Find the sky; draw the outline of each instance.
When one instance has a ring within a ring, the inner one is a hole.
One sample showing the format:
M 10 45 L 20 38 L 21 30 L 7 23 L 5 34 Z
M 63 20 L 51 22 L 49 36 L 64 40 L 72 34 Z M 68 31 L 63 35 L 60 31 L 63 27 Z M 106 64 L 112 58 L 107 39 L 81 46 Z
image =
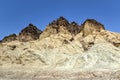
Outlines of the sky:
M 0 39 L 1 39 L 5 36 L 7 36 L 14 33 L 17 34 L 30 23 L 31 23 L 38 27 L 39 29 L 44 30 L 47 25 L 54 20 L 55 20 L 61 16 L 64 16 L 67 20 L 71 22 L 74 21 L 78 23 L 78 24 L 82 24 L 85 20 L 89 18 L 91 19 L 95 19 L 103 24 L 105 24 L 104 25 L 106 29 L 111 31 L 120 33 L 120 4 L 120 0 L 0 0 Z

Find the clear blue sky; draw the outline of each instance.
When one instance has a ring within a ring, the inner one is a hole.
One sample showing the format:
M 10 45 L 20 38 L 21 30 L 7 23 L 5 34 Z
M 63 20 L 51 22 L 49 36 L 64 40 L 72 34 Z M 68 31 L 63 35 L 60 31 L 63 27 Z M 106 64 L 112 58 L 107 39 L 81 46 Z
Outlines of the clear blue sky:
M 80 24 L 85 20 L 88 18 L 92 18 L 104 24 L 107 30 L 113 31 L 116 32 L 120 32 L 120 0 L 0 0 L 0 39 L 1 39 L 5 36 L 10 35 L 8 34 L 14 33 L 18 34 L 20 31 L 30 23 L 32 23 L 38 27 L 39 29 L 44 30 L 46 26 L 46 25 L 60 16 L 64 16 L 66 18 L 71 22 L 71 21 L 75 21 L 79 24 Z

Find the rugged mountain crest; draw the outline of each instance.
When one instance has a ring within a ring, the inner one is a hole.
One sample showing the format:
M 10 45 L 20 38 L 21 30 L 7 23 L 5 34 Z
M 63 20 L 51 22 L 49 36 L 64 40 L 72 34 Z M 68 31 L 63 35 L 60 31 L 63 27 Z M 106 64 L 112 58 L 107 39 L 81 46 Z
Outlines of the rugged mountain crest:
M 19 34 L 19 41 L 28 41 L 35 40 L 39 39 L 39 37 L 42 32 L 41 30 L 40 30 L 35 26 L 33 24 L 29 24 L 27 27 L 22 30 L 21 31 Z
M 54 20 L 48 25 L 51 26 L 55 25 L 59 26 L 63 26 L 67 27 L 69 24 L 68 20 L 66 19 L 62 16 L 60 17 L 56 20 Z
M 97 36 L 94 34 L 98 34 L 99 33 L 103 38 L 103 33 L 104 35 L 108 35 L 109 34 L 105 33 L 105 29 L 103 24 L 100 23 L 93 19 L 87 19 L 82 25 L 78 25 L 77 23 L 73 21 L 74 22 L 69 23 L 69 21 L 63 17 L 59 17 L 59 18 L 50 23 L 43 32 L 37 28 L 37 27 L 32 24 L 29 24 L 28 26 L 21 30 L 22 31 L 18 34 L 20 35 L 13 34 L 9 36 L 7 36 L 2 40 L 0 41 L 3 42 L 10 42 L 16 40 L 21 41 L 23 42 L 36 40 L 40 38 L 41 39 L 48 37 L 52 35 L 56 36 L 57 38 L 57 35 L 61 35 L 65 37 L 64 38 L 62 38 L 66 40 L 61 40 L 64 41 L 68 40 L 73 41 L 76 36 L 80 35 L 79 38 L 81 38 L 82 42 L 83 41 L 87 39 L 87 35 L 88 37 L 92 35 L 92 36 L 95 36 L 91 38 L 94 38 Z M 106 41 L 111 42 L 111 43 L 116 45 L 117 44 L 118 47 L 119 42 L 113 41 L 113 40 L 111 41 L 107 39 L 109 38 L 104 38 Z M 95 38 L 94 41 L 90 41 L 90 43 L 92 42 L 93 44 L 95 40 Z M 68 39 L 65 39 L 65 38 L 67 35 Z M 89 41 L 87 41 L 87 44 L 89 44 Z M 104 32 L 101 32 L 102 31 Z
M 73 22 L 69 23 L 69 21 L 63 17 L 59 17 L 57 20 L 53 20 L 46 28 L 41 35 L 41 38 L 49 37 L 50 35 L 60 33 L 73 35 L 73 36 L 79 33 L 80 32 L 80 28 L 78 24 L 75 22 Z
M 68 29 L 70 33 L 75 34 L 73 35 L 78 35 L 76 34 L 80 33 L 80 27 L 77 23 L 73 21 L 74 22 L 71 22 Z
M 105 30 L 104 25 L 100 23 L 93 19 L 87 19 L 81 26 L 81 31 L 83 32 L 83 36 L 86 36 L 91 34 L 95 32 L 100 32 L 101 30 Z
M 61 17 L 49 24 L 43 32 L 38 29 L 32 24 L 30 24 L 19 33 L 19 35 L 15 35 L 15 34 L 5 37 L 2 41 L 7 43 L 0 43 L 0 65 L 4 66 L 8 65 L 31 66 L 48 67 L 63 68 L 68 67 L 66 68 L 79 69 L 83 69 L 90 68 L 88 69 L 95 68 L 109 68 L 113 67 L 118 68 L 120 65 L 120 57 L 120 35 L 119 33 L 115 33 L 105 30 L 104 26 L 100 23 L 93 19 L 88 19 L 80 26 L 75 22 L 73 22 L 69 23 L 65 18 Z M 116 66 L 113 65 L 116 64 Z M 28 41 L 27 43 L 25 42 Z
M 24 42 L 29 41 L 31 41 L 39 39 L 39 37 L 42 32 L 42 31 L 37 28 L 37 27 L 32 24 L 29 24 L 28 26 L 21 30 L 22 31 L 18 34 L 20 35 L 12 34 L 3 38 L 0 42 L 4 43 L 7 42 L 15 41 L 15 40 Z
M 70 35 L 74 36 L 81 32 L 83 33 L 83 37 L 87 37 L 86 36 L 91 34 L 95 32 L 99 32 L 103 30 L 105 30 L 104 25 L 100 23 L 93 19 L 88 19 L 81 25 L 79 25 L 75 22 L 73 22 L 69 23 L 68 20 L 63 17 L 58 18 L 57 20 L 55 20 L 48 25 L 44 31 L 41 37 L 41 38 L 48 37 L 53 34 L 60 33 L 61 32 L 65 34 L 67 33 L 68 34 L 72 34 Z
M 112 80 L 112 78 L 120 80 L 119 79 L 120 73 L 120 34 L 118 33 L 107 31 L 102 24 L 93 19 L 88 19 L 80 26 L 75 22 L 73 22 L 69 23 L 65 18 L 61 17 L 49 24 L 43 32 L 36 28 L 34 25 L 30 24 L 19 33 L 19 35 L 13 34 L 8 36 L 4 38 L 1 42 L 7 42 L 5 43 L 0 43 L 0 78 L 7 79 L 5 80 L 12 79 L 28 79 L 29 76 L 31 80 L 36 79 L 54 80 L 54 78 L 58 80 L 70 80 L 68 79 L 76 80 L 76 79 L 80 80 L 85 78 L 85 80 L 93 80 L 93 76 L 95 80 L 105 80 L 108 76 L 108 80 Z M 64 77 L 64 79 L 61 78 Z M 91 77 L 90 79 L 88 78 Z
M 9 42 L 17 40 L 17 35 L 15 34 L 11 34 L 8 36 L 4 37 L 1 41 L 2 43 L 7 42 Z

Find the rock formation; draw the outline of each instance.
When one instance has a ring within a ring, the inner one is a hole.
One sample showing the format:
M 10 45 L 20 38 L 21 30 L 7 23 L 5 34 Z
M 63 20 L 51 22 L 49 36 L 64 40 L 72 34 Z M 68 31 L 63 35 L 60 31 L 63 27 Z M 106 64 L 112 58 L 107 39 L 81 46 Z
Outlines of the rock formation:
M 88 19 L 80 26 L 82 26 L 81 29 L 82 32 L 83 30 L 83 36 L 86 36 L 91 34 L 95 32 L 100 32 L 101 30 L 105 30 L 104 25 L 100 23 L 93 19 Z
M 4 37 L 1 41 L 2 43 L 7 42 L 9 42 L 17 40 L 17 35 L 15 34 L 11 34 L 8 36 Z
M 64 34 L 70 34 L 74 36 L 75 35 L 79 33 L 80 31 L 80 26 L 75 22 L 73 22 L 69 23 L 68 20 L 63 17 L 59 17 L 58 19 L 51 22 L 46 28 L 41 35 L 41 38 L 49 37 L 51 34 L 63 33 Z
M 77 23 L 73 21 L 74 22 L 71 22 L 68 29 L 70 33 L 75 34 L 73 35 L 78 35 L 76 34 L 80 33 L 80 27 Z
M 42 31 L 37 28 L 37 27 L 32 24 L 29 24 L 28 26 L 21 30 L 22 31 L 18 34 L 20 35 L 12 34 L 3 38 L 0 42 L 4 43 L 7 42 L 15 41 L 16 40 L 24 42 L 31 41 L 39 39 L 39 37 L 42 32 Z
M 28 27 L 24 28 L 19 34 L 19 40 L 22 41 L 30 41 L 39 39 L 39 37 L 42 32 L 42 31 L 37 28 L 37 27 L 32 24 L 29 24 Z
M 14 68 L 19 67 L 17 68 L 23 71 L 27 69 L 26 68 L 31 70 L 35 69 L 36 70 L 33 74 L 29 73 L 26 74 L 28 78 L 27 74 L 32 75 L 32 79 L 33 78 L 38 75 L 44 77 L 47 75 L 47 77 L 52 75 L 52 77 L 58 77 L 69 76 L 73 78 L 77 73 L 79 75 L 76 77 L 84 78 L 79 76 L 85 76 L 86 73 L 90 77 L 92 78 L 93 76 L 97 78 L 99 78 L 95 76 L 101 76 L 101 74 L 103 78 L 105 77 L 109 75 L 110 77 L 114 71 L 115 70 L 119 70 L 120 68 L 120 34 L 118 33 L 112 32 L 105 30 L 105 29 L 104 25 L 100 23 L 93 19 L 88 19 L 81 25 L 79 25 L 75 22 L 69 22 L 63 17 L 61 17 L 49 24 L 43 32 L 37 29 L 34 25 L 30 24 L 29 25 L 29 26 L 25 28 L 17 35 L 14 34 L 4 38 L 1 42 L 0 45 L 0 67 L 4 68 L 5 67 L 10 68 Z M 110 74 L 102 72 L 100 72 L 106 70 L 111 73 Z M 98 73 L 95 73 L 94 70 L 99 71 Z M 59 70 L 61 70 L 64 72 L 59 72 Z M 119 75 L 117 72 L 115 76 Z M 4 75 L 0 74 L 0 78 L 2 76 Z M 24 75 L 23 75 L 19 77 L 21 77 L 26 76 Z M 84 71 L 80 73 L 80 70 Z M 40 71 L 37 74 L 36 71 Z M 106 75 L 103 77 L 103 74 Z M 45 72 L 43 71 L 41 70 L 45 70 Z M 4 70 L 3 73 L 5 72 Z M 51 72 L 53 71 L 54 73 Z M 92 73 L 89 72 L 91 71 Z

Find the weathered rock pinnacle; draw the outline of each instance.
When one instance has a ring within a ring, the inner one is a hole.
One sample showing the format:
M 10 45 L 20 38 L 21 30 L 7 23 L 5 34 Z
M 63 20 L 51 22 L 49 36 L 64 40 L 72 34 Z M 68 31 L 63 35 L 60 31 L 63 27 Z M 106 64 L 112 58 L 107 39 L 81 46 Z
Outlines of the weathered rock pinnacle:
M 101 30 L 105 30 L 104 25 L 100 23 L 93 19 L 87 19 L 81 26 L 81 31 L 83 32 L 83 36 L 86 36 L 93 33 L 94 32 L 100 32 Z
M 22 30 L 21 31 L 19 34 L 19 41 L 28 41 L 35 40 L 39 39 L 39 37 L 42 32 L 41 30 L 40 30 L 35 26 L 33 24 L 29 24 L 27 27 Z

